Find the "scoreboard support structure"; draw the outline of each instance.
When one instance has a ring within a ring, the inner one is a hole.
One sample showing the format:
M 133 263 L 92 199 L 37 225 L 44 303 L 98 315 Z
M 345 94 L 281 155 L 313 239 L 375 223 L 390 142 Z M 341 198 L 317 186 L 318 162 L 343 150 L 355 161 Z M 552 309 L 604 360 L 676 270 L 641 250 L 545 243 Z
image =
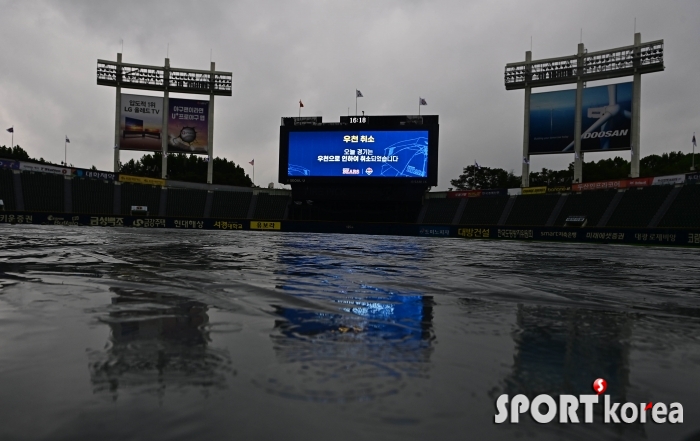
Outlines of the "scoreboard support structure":
M 529 141 L 530 133 L 531 88 L 536 87 L 543 87 L 577 83 L 576 93 L 574 139 L 574 182 L 583 183 L 582 168 L 585 153 L 581 150 L 582 118 L 581 112 L 583 90 L 587 82 L 629 76 L 633 76 L 632 117 L 630 130 L 631 134 L 631 162 L 630 177 L 634 178 L 639 177 L 640 144 L 641 80 L 641 75 L 664 70 L 664 41 L 660 40 L 642 43 L 640 33 L 634 33 L 634 45 L 594 52 L 587 52 L 583 44 L 579 43 L 576 55 L 546 59 L 532 60 L 531 51 L 527 51 L 524 62 L 508 63 L 505 68 L 504 79 L 506 90 L 525 89 L 524 110 L 523 160 L 522 173 L 522 187 L 529 187 L 530 155 Z

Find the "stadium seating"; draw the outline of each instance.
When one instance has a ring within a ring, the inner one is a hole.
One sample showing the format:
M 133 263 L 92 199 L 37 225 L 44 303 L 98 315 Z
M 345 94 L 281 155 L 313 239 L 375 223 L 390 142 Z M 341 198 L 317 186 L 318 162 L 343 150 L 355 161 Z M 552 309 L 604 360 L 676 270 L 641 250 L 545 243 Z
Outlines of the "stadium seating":
M 509 198 L 507 195 L 502 197 L 481 197 L 469 199 L 459 222 L 462 225 L 496 225 L 502 213 Z
M 152 216 L 157 216 L 159 212 L 160 203 L 161 187 L 148 185 L 128 183 L 121 183 L 121 215 L 129 215 L 131 207 L 139 205 L 148 207 L 149 214 Z
M 16 206 L 14 194 L 14 189 L 13 174 L 12 170 L 8 169 L 0 169 L 0 200 L 3 201 L 5 210 L 15 210 Z
M 256 205 L 254 219 L 259 220 L 279 220 L 283 219 L 287 206 L 291 200 L 289 196 L 285 195 L 272 195 L 265 193 L 259 193 L 257 197 L 257 203 Z
M 212 204 L 211 217 L 216 218 L 220 218 L 243 219 L 247 217 L 253 192 L 229 191 L 214 191 Z
M 86 178 L 73 178 L 72 183 L 73 212 L 84 214 L 112 214 L 113 210 L 114 186 L 113 182 Z
M 456 213 L 457 208 L 462 200 L 458 198 L 434 198 L 430 199 L 427 199 L 427 209 L 422 224 L 451 224 Z
M 203 190 L 187 189 L 173 188 L 169 188 L 167 198 L 167 208 L 166 212 L 168 216 L 199 217 L 203 218 L 207 195 L 207 191 Z
M 21 178 L 25 210 L 30 211 L 62 213 L 64 210 L 64 176 L 60 175 L 30 172 L 25 171 L 21 173 Z
M 628 189 L 624 194 L 618 205 L 607 224 L 608 227 L 614 226 L 621 227 L 647 227 L 653 217 L 659 209 L 673 187 L 669 185 L 664 186 L 656 186 L 634 189 L 636 188 Z
M 557 226 L 563 226 L 568 216 L 585 216 L 587 219 L 587 226 L 596 226 L 618 190 L 612 190 L 604 190 L 588 191 L 580 193 L 574 193 L 569 195 L 554 225 Z
M 514 226 L 544 226 L 553 210 L 560 198 L 560 194 L 544 194 L 540 195 L 522 195 L 517 197 L 505 225 Z
M 658 226 L 661 227 L 677 227 L 700 228 L 700 185 L 697 184 L 693 185 L 685 185 L 677 196 L 673 203 L 662 219 Z

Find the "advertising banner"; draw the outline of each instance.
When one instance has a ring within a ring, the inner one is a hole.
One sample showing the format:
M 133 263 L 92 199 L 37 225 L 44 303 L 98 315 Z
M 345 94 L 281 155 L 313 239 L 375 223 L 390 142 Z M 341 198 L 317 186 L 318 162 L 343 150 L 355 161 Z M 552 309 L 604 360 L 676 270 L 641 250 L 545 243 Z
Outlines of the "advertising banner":
M 699 181 L 700 181 L 700 172 L 692 172 L 694 173 L 690 173 L 686 174 L 686 183 L 695 183 Z
M 20 170 L 24 171 L 28 171 L 46 173 L 64 175 L 71 175 L 71 168 L 66 168 L 48 165 L 32 163 L 24 162 L 20 162 Z
M 104 171 L 86 169 L 78 168 L 72 168 L 72 174 L 76 177 L 84 177 L 96 179 L 111 180 L 118 180 L 118 174 L 116 173 Z
M 546 192 L 549 193 L 557 193 L 570 192 L 571 190 L 571 186 L 548 186 Z
M 670 185 L 681 184 L 686 181 L 686 175 L 685 174 L 681 175 L 676 175 L 668 176 L 654 177 L 653 180 L 652 185 Z
M 572 191 L 600 190 L 605 189 L 622 189 L 628 187 L 628 180 L 609 180 L 610 181 L 587 182 L 589 183 L 573 184 L 572 187 Z
M 177 153 L 208 154 L 209 148 L 209 101 L 183 99 L 177 98 L 169 98 L 168 131 L 168 153 Z
M 124 182 L 142 184 L 150 185 L 165 186 L 166 181 L 162 179 L 143 177 L 134 176 L 119 174 L 118 179 L 120 182 Z
M 464 191 L 458 191 L 448 192 L 447 194 L 447 198 L 463 198 L 478 197 L 482 196 L 482 190 L 466 190 Z
M 509 193 L 507 189 L 490 189 L 488 190 L 482 190 L 482 192 L 481 196 L 484 197 L 505 196 Z
M 120 150 L 155 151 L 162 151 L 162 146 L 163 98 L 159 97 L 127 94 L 121 94 L 121 101 L 120 129 L 119 146 Z
M 631 123 L 632 83 L 628 82 L 582 89 L 582 124 L 581 147 L 582 152 L 620 150 L 629 150 L 631 145 Z M 575 103 L 575 90 L 558 91 L 532 94 L 530 106 L 529 154 L 574 153 Z
M 522 195 L 527 195 L 544 194 L 548 191 L 546 186 L 541 186 L 539 187 L 530 187 L 522 188 Z
M 522 189 L 520 188 L 510 188 L 507 190 L 507 194 L 510 196 L 514 196 L 521 195 L 522 193 Z
M 428 178 L 428 130 L 349 130 L 345 131 L 311 132 L 290 132 L 289 137 L 288 176 L 339 177 L 373 177 L 388 178 L 393 177 Z
M 650 177 L 646 178 L 637 178 L 629 179 L 627 182 L 627 186 L 630 187 L 644 187 L 652 185 L 653 181 L 654 178 Z
M 15 170 L 19 170 L 20 166 L 19 161 L 3 159 L 0 159 L 0 168 L 3 168 Z

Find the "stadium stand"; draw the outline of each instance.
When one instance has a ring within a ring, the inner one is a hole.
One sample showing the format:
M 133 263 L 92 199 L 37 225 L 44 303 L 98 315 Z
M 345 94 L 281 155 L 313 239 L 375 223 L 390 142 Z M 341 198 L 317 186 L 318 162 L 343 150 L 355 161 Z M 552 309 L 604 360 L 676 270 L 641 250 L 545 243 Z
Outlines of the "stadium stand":
M 248 212 L 253 192 L 247 191 L 248 192 L 235 191 L 214 191 L 211 214 L 211 217 L 216 218 L 224 218 L 243 219 L 247 217 Z
M 107 181 L 85 178 L 73 178 L 72 184 L 73 212 L 85 214 L 112 214 L 113 209 L 114 189 L 114 185 L 112 181 Z
M 518 196 L 515 201 L 511 212 L 506 221 L 505 225 L 514 226 L 544 226 L 560 198 L 560 194 L 544 194 L 542 195 L 534 195 Z
M 199 217 L 203 217 L 207 194 L 206 190 L 201 190 L 174 188 L 169 188 L 167 199 L 167 210 L 166 212 L 168 216 Z
M 659 224 L 658 227 L 677 227 L 700 228 L 700 185 L 697 184 L 693 185 L 684 185 L 673 203 Z
M 496 225 L 502 213 L 509 198 L 507 195 L 502 197 L 482 197 L 469 199 L 459 222 L 462 225 Z
M 159 214 L 161 187 L 156 186 L 128 183 L 121 183 L 121 213 L 117 214 L 129 215 L 131 206 L 135 206 L 139 205 L 148 207 L 150 215 L 155 216 Z
M 0 200 L 3 200 L 5 210 L 15 210 L 16 208 L 14 193 L 13 173 L 12 170 L 6 169 L 0 169 Z
M 461 200 L 458 198 L 431 198 L 426 201 L 428 207 L 422 222 L 424 224 L 451 224 Z
M 50 212 L 61 213 L 64 211 L 64 184 L 65 178 L 61 175 L 56 175 L 23 171 L 21 177 L 25 208 L 26 211 Z
M 257 204 L 255 208 L 255 213 L 254 218 L 261 220 L 279 220 L 283 219 L 290 200 L 289 196 L 285 195 L 272 195 L 265 193 L 259 193 L 257 196 Z
M 554 225 L 557 226 L 563 226 L 567 217 L 572 216 L 586 216 L 588 226 L 596 226 L 618 190 L 612 190 L 606 190 L 588 191 L 580 193 L 573 193 L 569 195 Z
M 608 227 L 612 226 L 623 227 L 647 227 L 649 223 L 665 199 L 673 188 L 673 186 L 667 185 L 662 186 L 655 186 L 643 188 L 626 190 L 619 204 L 607 224 Z

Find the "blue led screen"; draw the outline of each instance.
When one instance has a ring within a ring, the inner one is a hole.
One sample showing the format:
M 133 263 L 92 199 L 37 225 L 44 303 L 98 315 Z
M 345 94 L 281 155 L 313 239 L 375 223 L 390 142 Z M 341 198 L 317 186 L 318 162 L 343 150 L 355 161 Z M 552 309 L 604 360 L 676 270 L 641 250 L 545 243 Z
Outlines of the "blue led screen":
M 384 177 L 427 178 L 428 170 L 428 131 L 423 130 L 397 131 L 385 130 L 346 130 L 348 131 L 308 132 L 289 132 L 288 176 L 325 177 Z

